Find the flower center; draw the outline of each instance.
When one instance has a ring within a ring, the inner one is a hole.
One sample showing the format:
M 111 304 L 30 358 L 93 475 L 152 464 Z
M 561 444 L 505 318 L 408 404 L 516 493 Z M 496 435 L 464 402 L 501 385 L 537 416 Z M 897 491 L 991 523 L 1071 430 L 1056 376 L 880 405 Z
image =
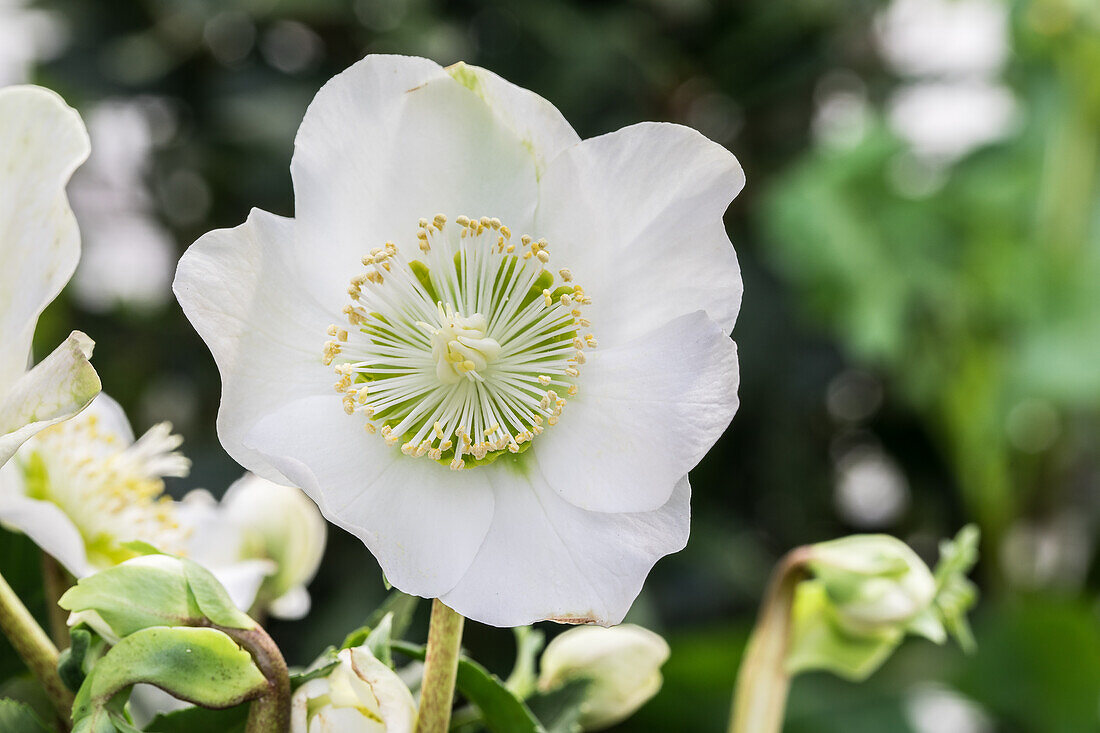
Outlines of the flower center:
M 179 525 L 162 477 L 187 475 L 191 462 L 175 451 L 183 439 L 171 433 L 171 424 L 157 424 L 129 447 L 114 431 L 104 430 L 97 415 L 85 413 L 40 432 L 29 444 L 23 464 L 27 495 L 33 498 L 54 503 L 69 517 L 84 539 L 89 560 L 96 567 L 108 567 L 135 555 L 121 544 L 135 540 L 146 541 L 167 552 L 183 553 L 189 531 Z
M 464 378 L 476 379 L 501 352 L 501 346 L 497 341 L 486 336 L 487 320 L 480 312 L 466 318 L 455 311 L 452 305 L 437 304 L 440 327 L 422 321 L 416 323 L 431 335 L 432 354 L 436 361 L 436 374 L 442 384 L 456 384 Z
M 362 259 L 367 271 L 353 278 L 348 292 L 353 302 L 344 308 L 350 327 L 330 326 L 323 354 L 325 364 L 334 366 L 346 413 L 365 416 L 367 433 L 379 433 L 391 446 L 401 441 L 404 454 L 427 457 L 457 469 L 489 463 L 506 452 L 521 453 L 546 425 L 556 424 L 568 397 L 577 394 L 578 367 L 585 362 L 583 349 L 597 346 L 580 309 L 591 301 L 567 269 L 548 270 L 550 255 L 548 242 L 524 236 L 515 244 L 509 229 L 496 219 L 458 217 L 450 227 L 445 216 L 439 214 L 430 222 L 421 218 L 417 235 L 422 258 L 408 260 L 394 242 L 373 250 Z

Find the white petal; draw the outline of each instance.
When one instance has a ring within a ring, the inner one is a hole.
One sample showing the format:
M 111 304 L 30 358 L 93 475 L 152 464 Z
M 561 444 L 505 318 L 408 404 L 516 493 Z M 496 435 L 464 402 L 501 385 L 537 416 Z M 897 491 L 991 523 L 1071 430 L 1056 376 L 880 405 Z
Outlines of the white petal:
M 305 292 L 291 252 L 295 245 L 295 221 L 254 209 L 245 223 L 233 229 L 212 231 L 201 238 L 181 257 L 173 288 L 185 313 L 209 347 L 221 372 L 222 394 L 218 418 L 218 434 L 224 448 L 238 462 L 271 481 L 286 482 L 262 457 L 242 444 L 242 438 L 259 419 L 291 401 L 308 395 L 332 394 L 333 372 L 320 361 L 328 325 L 340 319 L 339 311 L 330 314 Z
M 92 353 L 93 343 L 85 334 L 75 331 L 44 360 L 16 380 L 6 394 L 0 395 L 0 465 L 6 463 L 20 446 L 33 435 L 45 428 L 69 418 L 84 409 L 101 390 L 99 377 L 88 360 Z
M 269 604 L 268 611 L 272 617 L 287 620 L 296 620 L 305 617 L 309 612 L 311 605 L 311 597 L 304 586 L 296 586 Z
M 544 171 L 547 163 L 565 149 L 580 142 L 580 138 L 557 108 L 550 102 L 531 91 L 510 82 L 486 69 L 459 62 L 444 69 L 457 81 L 476 93 L 491 109 L 530 149 L 535 158 L 538 172 Z
M 53 557 L 76 577 L 82 577 L 94 571 L 88 561 L 85 551 L 84 541 L 77 528 L 63 511 L 53 503 L 31 499 L 23 495 L 19 488 L 21 481 L 16 475 L 20 469 L 13 463 L 0 468 L 0 524 L 15 528 L 25 534 L 46 553 Z
M 592 622 L 609 626 L 620 622 L 638 594 L 649 571 L 659 558 L 683 548 L 688 538 L 690 486 L 686 476 L 681 478 L 667 504 L 654 512 L 612 514 L 585 511 L 561 499 L 546 483 L 535 460 L 529 461 L 526 479 L 509 479 L 498 473 L 493 480 L 497 506 L 490 531 L 480 552 L 458 585 L 441 598 L 446 604 L 470 619 L 496 626 L 518 626 L 545 619 L 573 623 Z
M 580 375 L 578 395 L 568 401 L 559 422 L 534 441 L 533 447 L 548 483 L 563 497 L 584 510 L 616 512 L 653 510 L 665 504 L 677 480 L 697 464 L 727 427 L 738 406 L 738 364 L 735 344 L 702 311 L 677 319 L 639 339 L 615 349 L 595 349 Z
M 122 448 L 133 444 L 135 440 L 134 433 L 124 410 L 118 402 L 104 392 L 100 392 L 87 407 L 87 415 L 95 415 L 97 422 L 97 429 L 104 433 L 110 433 L 117 437 L 119 447 Z
M 600 342 L 609 346 L 630 340 L 678 316 L 704 309 L 726 334 L 732 330 L 740 304 L 742 284 L 736 256 L 722 222 L 723 213 L 744 184 L 744 174 L 734 155 L 690 128 L 664 123 L 642 123 L 580 143 L 553 159 L 541 181 L 542 189 L 536 231 L 550 242 L 552 268 L 568 267 L 594 301 L 585 311 Z
M 378 716 L 384 721 L 386 733 L 412 733 L 416 729 L 417 715 L 416 704 L 409 690 L 397 674 L 385 664 L 376 658 L 365 645 L 350 649 L 348 654 L 355 674 L 368 685 L 378 703 Z
M 276 568 L 275 563 L 265 560 L 247 560 L 225 566 L 207 567 L 226 590 L 234 604 L 240 609 L 246 612 L 251 608 L 264 578 L 274 572 Z
M 0 263 L 0 355 L 0 394 L 25 370 L 37 318 L 47 304 L 54 299 L 71 276 L 79 259 L 79 232 L 64 191 L 72 172 L 87 158 L 90 149 L 87 133 L 78 114 L 53 92 L 38 87 L 19 86 L 0 89 Z
M 392 241 L 411 255 L 419 255 L 415 238 L 418 220 L 443 213 L 452 220 L 459 215 L 497 217 L 519 234 L 529 228 L 537 200 L 535 158 L 519 137 L 475 93 L 453 79 L 436 63 L 420 58 L 370 55 L 329 81 L 314 98 L 298 131 L 291 168 L 301 248 L 301 269 L 323 284 L 316 297 L 337 310 L 346 302 L 347 281 L 362 270 L 360 258 L 371 249 Z
M 397 446 L 387 446 L 380 436 L 366 434 L 362 417 L 345 415 L 338 395 L 300 399 L 260 421 L 245 439 L 247 447 L 260 452 L 285 476 L 288 483 L 299 486 L 317 503 L 325 517 L 359 538 L 375 554 L 389 582 L 404 592 L 434 598 L 453 586 L 466 570 L 484 538 L 492 517 L 493 497 L 487 470 L 453 471 L 433 461 L 403 455 Z

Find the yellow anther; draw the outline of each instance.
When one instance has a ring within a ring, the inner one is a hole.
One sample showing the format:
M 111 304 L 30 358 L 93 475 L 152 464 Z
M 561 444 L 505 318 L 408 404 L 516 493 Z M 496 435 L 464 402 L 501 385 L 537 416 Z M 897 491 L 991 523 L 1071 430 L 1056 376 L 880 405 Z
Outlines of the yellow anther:
M 546 375 L 540 375 L 538 378 L 539 383 L 545 386 L 549 385 L 551 382 L 551 378 Z
M 567 268 L 563 268 L 558 271 L 560 276 L 564 282 L 569 282 L 573 279 L 573 275 L 571 271 Z
M 548 263 L 550 259 L 549 253 L 544 250 L 539 250 L 536 255 L 540 261 L 544 263 Z

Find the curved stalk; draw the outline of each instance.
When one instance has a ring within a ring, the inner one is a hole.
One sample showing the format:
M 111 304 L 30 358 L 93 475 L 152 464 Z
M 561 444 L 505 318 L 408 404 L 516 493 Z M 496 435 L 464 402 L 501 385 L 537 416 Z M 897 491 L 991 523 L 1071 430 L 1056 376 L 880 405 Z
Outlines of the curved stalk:
M 246 726 L 246 733 L 284 733 L 290 729 L 290 685 L 287 665 L 278 647 L 262 627 L 247 629 L 235 629 L 217 626 L 251 655 L 257 666 L 268 681 L 268 690 L 258 698 L 252 701 Z
M 808 557 L 808 548 L 798 548 L 785 555 L 774 571 L 756 625 L 748 641 L 736 681 L 729 733 L 778 733 L 782 729 L 790 680 L 784 664 L 790 640 L 791 618 L 795 588 L 806 576 L 805 564 Z

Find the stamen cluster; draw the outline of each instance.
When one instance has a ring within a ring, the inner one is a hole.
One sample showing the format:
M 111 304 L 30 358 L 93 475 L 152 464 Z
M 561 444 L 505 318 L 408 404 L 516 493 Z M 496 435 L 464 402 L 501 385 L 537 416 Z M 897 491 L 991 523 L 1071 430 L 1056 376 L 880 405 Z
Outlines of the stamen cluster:
M 497 219 L 459 216 L 451 227 L 443 214 L 420 220 L 417 237 L 422 259 L 407 260 L 398 246 L 390 241 L 361 259 L 367 271 L 352 278 L 347 292 L 353 302 L 343 309 L 349 326 L 332 325 L 322 354 L 325 365 L 334 365 L 346 413 L 366 416 L 366 432 L 379 433 L 391 446 L 401 441 L 404 454 L 427 457 L 458 469 L 493 461 L 506 451 L 519 454 L 546 425 L 556 425 L 569 396 L 577 394 L 578 367 L 585 362 L 584 349 L 598 346 L 580 309 L 592 301 L 567 269 L 549 270 L 550 250 L 546 240 L 523 236 L 513 243 L 511 230 Z
M 182 441 L 167 422 L 156 425 L 131 445 L 126 445 L 118 433 L 103 427 L 97 414 L 87 413 L 47 429 L 33 439 L 24 464 L 28 493 L 31 497 L 55 503 L 68 515 L 86 541 L 90 560 L 102 559 L 108 565 L 126 558 L 118 544 L 137 539 L 150 542 L 167 552 L 183 552 L 188 531 L 178 523 L 171 497 L 165 493 L 164 476 L 186 476 L 191 463 L 176 451 Z

